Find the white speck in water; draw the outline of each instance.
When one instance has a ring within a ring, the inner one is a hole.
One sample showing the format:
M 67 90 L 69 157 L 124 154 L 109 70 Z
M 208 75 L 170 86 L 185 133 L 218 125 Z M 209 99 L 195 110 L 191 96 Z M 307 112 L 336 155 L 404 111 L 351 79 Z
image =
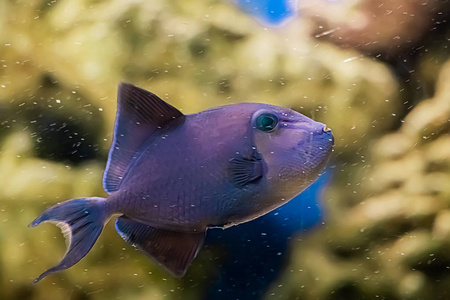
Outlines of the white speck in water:
M 347 59 L 346 59 L 342 62 L 346 63 L 354 60 L 358 57 L 356 55 L 355 57 L 351 57 Z
M 56 103 L 61 103 L 61 100 L 60 99 L 56 99 Z
M 339 29 L 340 28 L 336 28 L 334 29 L 330 29 L 332 30 L 325 31 L 314 36 L 317 38 L 327 35 L 328 35 Z

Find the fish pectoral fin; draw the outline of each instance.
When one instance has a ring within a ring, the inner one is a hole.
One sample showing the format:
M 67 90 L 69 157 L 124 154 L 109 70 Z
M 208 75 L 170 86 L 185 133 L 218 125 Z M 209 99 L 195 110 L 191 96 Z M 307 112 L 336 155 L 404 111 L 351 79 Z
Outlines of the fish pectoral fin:
M 142 251 L 155 260 L 164 267 L 174 276 L 179 278 L 184 276 L 188 267 L 196 256 L 204 241 L 205 235 L 205 231 L 199 232 L 179 232 L 156 228 L 133 220 L 125 216 L 122 216 L 116 219 L 116 229 L 121 237 L 128 243 Z
M 240 156 L 233 158 L 230 162 L 231 177 L 235 185 L 241 188 L 250 183 L 255 182 L 263 176 L 264 169 L 262 160 L 259 154 L 255 151 L 249 156 Z

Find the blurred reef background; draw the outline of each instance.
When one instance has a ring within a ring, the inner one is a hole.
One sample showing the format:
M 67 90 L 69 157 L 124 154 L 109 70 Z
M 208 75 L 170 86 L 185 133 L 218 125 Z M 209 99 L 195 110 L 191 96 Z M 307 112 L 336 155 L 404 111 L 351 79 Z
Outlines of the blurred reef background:
M 336 299 L 450 299 L 450 92 L 450 2 L 446 0 L 302 0 L 294 1 L 168 0 L 126 1 L 120 0 L 56 0 L 48 1 L 2 0 L 0 7 L 0 299 Z M 220 105 L 241 102 L 261 102 L 290 107 L 328 125 L 335 135 L 335 151 L 326 174 L 306 192 L 285 206 L 257 220 L 225 231 L 211 230 L 205 246 L 183 280 L 176 280 L 142 254 L 129 247 L 115 232 L 113 222 L 108 224 L 91 252 L 79 263 L 67 271 L 50 276 L 34 287 L 31 282 L 42 271 L 58 262 L 65 250 L 64 240 L 57 226 L 49 224 L 33 229 L 26 227 L 43 209 L 60 201 L 83 196 L 105 196 L 101 183 L 111 139 L 116 109 L 116 87 L 122 80 L 152 91 L 187 114 Z

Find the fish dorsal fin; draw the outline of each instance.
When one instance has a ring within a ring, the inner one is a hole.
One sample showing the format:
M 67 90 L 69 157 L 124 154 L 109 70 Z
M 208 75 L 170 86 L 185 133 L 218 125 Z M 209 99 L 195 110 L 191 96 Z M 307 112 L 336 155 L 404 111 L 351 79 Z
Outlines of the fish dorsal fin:
M 125 216 L 122 216 L 116 219 L 116 228 L 120 236 L 128 243 L 134 246 L 149 256 L 153 258 L 170 272 L 174 276 L 179 278 L 184 276 L 188 267 L 196 256 L 203 243 L 205 236 L 205 231 L 197 232 L 179 232 L 155 228 L 149 225 L 135 221 Z
M 118 105 L 113 139 L 103 180 L 104 189 L 109 193 L 116 191 L 118 188 L 129 167 L 138 156 L 138 150 L 150 136 L 173 120 L 185 117 L 179 110 L 168 104 L 152 93 L 129 84 L 120 83 L 118 93 Z

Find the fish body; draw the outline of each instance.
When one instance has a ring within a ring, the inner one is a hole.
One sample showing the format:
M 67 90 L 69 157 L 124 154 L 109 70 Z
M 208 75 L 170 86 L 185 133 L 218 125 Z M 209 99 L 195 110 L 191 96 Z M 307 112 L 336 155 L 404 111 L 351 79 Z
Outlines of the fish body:
M 51 273 L 68 268 L 85 256 L 94 244 L 106 221 L 113 215 L 120 215 L 116 221 L 116 229 L 125 240 L 156 260 L 175 276 L 183 276 L 203 243 L 206 230 L 212 227 L 227 227 L 252 220 L 282 205 L 300 193 L 315 180 L 324 167 L 332 150 L 333 140 L 331 132 L 322 123 L 316 122 L 290 109 L 260 103 L 242 103 L 215 108 L 191 115 L 185 115 L 153 94 L 128 84 L 120 84 L 118 99 L 118 108 L 115 131 L 103 182 L 108 198 L 84 198 L 67 201 L 50 208 L 30 224 L 35 226 L 44 221 L 60 222 L 69 238 L 69 250 L 60 264 L 44 272 L 36 281 Z

